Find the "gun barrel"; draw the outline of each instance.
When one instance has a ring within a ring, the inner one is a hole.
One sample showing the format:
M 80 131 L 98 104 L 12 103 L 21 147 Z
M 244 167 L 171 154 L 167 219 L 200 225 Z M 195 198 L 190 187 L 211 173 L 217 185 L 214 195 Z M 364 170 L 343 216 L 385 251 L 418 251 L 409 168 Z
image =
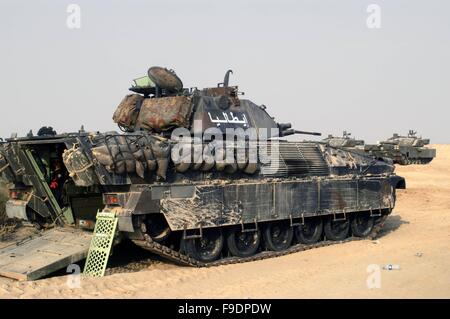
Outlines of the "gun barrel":
M 295 130 L 295 132 L 294 130 L 295 134 L 302 134 L 309 135 L 319 136 L 323 135 L 319 132 L 313 132 L 303 131 Z
M 312 132 L 302 131 L 291 129 L 286 129 L 281 132 L 281 136 L 287 136 L 297 134 L 303 134 L 308 135 L 321 136 L 322 134 L 318 132 Z

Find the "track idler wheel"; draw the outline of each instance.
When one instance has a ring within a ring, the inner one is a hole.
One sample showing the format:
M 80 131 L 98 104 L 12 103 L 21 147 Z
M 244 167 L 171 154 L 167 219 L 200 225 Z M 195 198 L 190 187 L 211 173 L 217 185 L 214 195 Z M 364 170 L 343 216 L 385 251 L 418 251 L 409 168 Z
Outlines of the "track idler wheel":
M 149 214 L 146 221 L 140 225 L 142 232 L 147 234 L 156 242 L 161 242 L 168 238 L 171 233 L 170 228 L 163 214 Z
M 300 226 L 295 227 L 294 232 L 295 232 L 295 236 L 298 242 L 304 244 L 313 244 L 317 242 L 322 238 L 323 228 L 323 222 L 321 218 L 307 218 L 303 225 L 298 225 Z
M 293 231 L 293 227 L 291 226 L 289 221 L 274 221 L 276 222 L 271 222 L 267 224 L 264 230 L 264 238 L 265 244 L 267 249 L 271 251 L 280 251 L 288 249 L 291 245 L 294 236 Z
M 374 218 L 369 215 L 371 214 L 367 213 L 356 213 L 353 217 L 351 222 L 351 226 L 352 234 L 357 237 L 365 237 L 369 235 L 372 231 L 374 226 Z
M 249 257 L 255 254 L 258 250 L 260 245 L 261 239 L 261 233 L 259 230 L 253 231 L 247 231 L 243 232 L 241 228 L 234 228 L 228 233 L 227 240 L 227 244 L 229 252 L 234 256 L 239 257 Z
M 324 227 L 324 232 L 327 239 L 335 241 L 339 241 L 343 240 L 348 237 L 349 232 L 350 228 L 350 221 L 348 218 L 344 220 L 337 220 L 332 216 L 331 216 L 326 219 Z
M 205 263 L 214 261 L 218 259 L 221 255 L 222 249 L 223 249 L 224 239 L 221 229 L 208 229 L 203 231 L 202 238 L 185 239 L 181 240 L 183 241 L 181 246 L 185 249 L 187 255 L 192 258 Z

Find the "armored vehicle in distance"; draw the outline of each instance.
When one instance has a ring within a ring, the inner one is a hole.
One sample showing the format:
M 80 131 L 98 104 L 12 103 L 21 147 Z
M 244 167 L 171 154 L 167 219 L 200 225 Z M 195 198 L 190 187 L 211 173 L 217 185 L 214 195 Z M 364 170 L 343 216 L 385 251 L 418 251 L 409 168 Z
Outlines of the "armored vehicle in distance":
M 390 138 L 384 141 L 378 143 L 379 148 L 373 154 L 390 158 L 396 163 L 401 165 L 418 164 L 427 164 L 431 162 L 436 155 L 436 149 L 425 147 L 430 143 L 430 139 L 424 139 L 417 136 L 417 132 L 410 130 L 407 136 L 402 136 L 395 134 Z
M 371 155 L 377 155 L 372 152 L 379 149 L 378 145 L 370 144 L 365 144 L 364 140 L 354 139 L 356 138 L 351 137 L 351 133 L 344 131 L 342 137 L 336 137 L 330 134 L 327 138 L 323 139 L 322 142 L 330 146 L 344 149 L 348 151 L 353 152 L 360 154 Z
M 352 148 L 359 148 L 359 147 L 364 145 L 364 140 L 358 140 L 350 136 L 352 134 L 346 131 L 343 131 L 343 133 L 342 137 L 337 137 L 330 134 L 329 134 L 327 138 L 326 138 L 321 141 L 333 147 Z

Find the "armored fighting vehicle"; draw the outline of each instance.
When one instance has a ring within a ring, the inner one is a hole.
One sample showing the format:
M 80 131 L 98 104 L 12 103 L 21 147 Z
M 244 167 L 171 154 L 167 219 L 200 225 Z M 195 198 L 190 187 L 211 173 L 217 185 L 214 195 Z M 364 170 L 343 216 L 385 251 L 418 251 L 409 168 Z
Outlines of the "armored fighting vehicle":
M 424 139 L 417 136 L 417 132 L 410 130 L 407 136 L 401 136 L 397 134 L 393 134 L 393 136 L 384 141 L 379 142 L 379 146 L 378 150 L 374 150 L 373 154 L 391 158 L 394 162 L 402 165 L 417 164 L 427 164 L 432 161 L 435 156 L 436 158 L 436 149 L 425 147 L 430 143 L 430 139 Z
M 351 137 L 351 133 L 344 131 L 342 137 L 336 137 L 331 134 L 326 138 L 321 141 L 332 147 L 344 149 L 353 153 L 363 154 L 376 156 L 381 157 L 381 153 L 379 152 L 380 146 L 376 144 L 365 144 L 364 140 L 354 139 L 356 138 Z M 387 157 L 383 159 L 386 161 L 388 159 Z
M 28 220 L 43 228 L 70 229 L 73 236 L 64 235 L 65 240 L 76 240 L 78 246 L 71 244 L 72 253 L 49 268 L 61 267 L 85 257 L 89 246 L 80 240 L 95 228 L 96 217 L 111 213 L 118 220 L 115 242 L 125 239 L 177 263 L 194 266 L 207 266 L 265 258 L 340 241 L 374 236 L 395 206 L 397 188 L 405 188 L 405 180 L 395 174 L 393 164 L 368 155 L 351 153 L 324 143 L 287 141 L 284 136 L 307 133 L 293 129 L 289 123 L 278 123 L 267 113 L 266 108 L 241 97 L 238 87 L 228 85 L 231 70 L 227 72 L 224 81 L 216 87 L 201 89 L 186 89 L 174 71 L 152 66 L 146 76 L 135 80 L 130 90 L 135 93 L 125 96 L 112 117 L 124 133 L 79 132 L 57 135 L 48 130 L 42 135 L 8 139 L 1 151 L 4 159 L 0 168 L 13 184 L 7 206 L 8 216 Z M 10 251 L 0 252 L 0 274 L 22 273 L 25 279 L 33 279 L 49 272 L 45 265 L 24 270 L 16 265 L 17 252 L 13 259 Z M 94 258 L 104 262 L 110 254 L 103 249 Z M 101 237 L 95 244 L 103 247 Z
M 358 146 L 364 145 L 364 140 L 358 140 L 352 137 L 351 138 L 351 133 L 346 132 L 348 131 L 343 131 L 343 133 L 342 137 L 337 137 L 330 134 L 327 138 L 323 139 L 322 142 L 326 143 L 331 146 L 333 147 L 337 147 L 354 148 Z

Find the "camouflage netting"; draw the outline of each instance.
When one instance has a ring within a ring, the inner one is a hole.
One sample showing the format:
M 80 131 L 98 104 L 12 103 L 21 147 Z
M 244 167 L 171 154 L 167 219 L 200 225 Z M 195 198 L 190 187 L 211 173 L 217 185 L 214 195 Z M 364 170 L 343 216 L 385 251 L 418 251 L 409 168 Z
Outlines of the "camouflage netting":
M 138 107 L 141 105 L 144 98 L 138 94 L 131 94 L 125 96 L 119 105 L 113 116 L 113 121 L 126 128 L 133 129 L 136 123 L 138 114 Z
M 92 157 L 97 163 L 105 167 L 108 172 L 116 174 L 135 174 L 142 178 L 146 178 L 151 174 L 156 174 L 157 180 L 165 180 L 168 168 L 172 164 L 177 172 L 183 173 L 191 169 L 195 170 L 208 171 L 214 170 L 229 173 L 240 171 L 249 174 L 254 174 L 259 166 L 255 163 L 249 163 L 250 149 L 247 143 L 244 151 L 238 151 L 234 145 L 227 147 L 224 143 L 214 142 L 203 144 L 196 144 L 186 140 L 169 140 L 156 135 L 148 134 L 127 134 L 123 135 L 111 134 L 101 134 L 93 137 Z M 65 151 L 63 157 L 64 162 L 71 176 L 78 186 L 90 186 L 96 184 L 95 166 L 90 157 L 76 144 L 74 147 Z
M 96 178 L 93 166 L 93 164 L 87 155 L 83 151 L 83 150 L 74 145 L 74 147 L 70 149 L 64 151 L 63 156 L 63 160 L 66 167 L 71 177 L 78 186 L 85 187 L 93 186 L 96 182 Z
M 164 97 L 156 99 L 152 98 L 145 98 L 138 94 L 129 94 L 123 99 L 117 108 L 113 116 L 113 121 L 125 130 L 130 131 L 140 128 L 151 131 L 160 132 L 168 130 L 175 127 L 183 127 L 187 128 L 189 125 L 189 121 L 192 111 L 192 104 L 191 97 L 183 96 Z
M 143 129 L 159 132 L 168 130 L 172 128 L 181 127 L 187 128 L 189 125 L 189 121 L 192 110 L 192 106 L 191 97 L 181 96 L 174 96 L 172 97 L 166 97 L 155 99 L 148 98 L 143 100 L 137 120 L 137 126 Z

